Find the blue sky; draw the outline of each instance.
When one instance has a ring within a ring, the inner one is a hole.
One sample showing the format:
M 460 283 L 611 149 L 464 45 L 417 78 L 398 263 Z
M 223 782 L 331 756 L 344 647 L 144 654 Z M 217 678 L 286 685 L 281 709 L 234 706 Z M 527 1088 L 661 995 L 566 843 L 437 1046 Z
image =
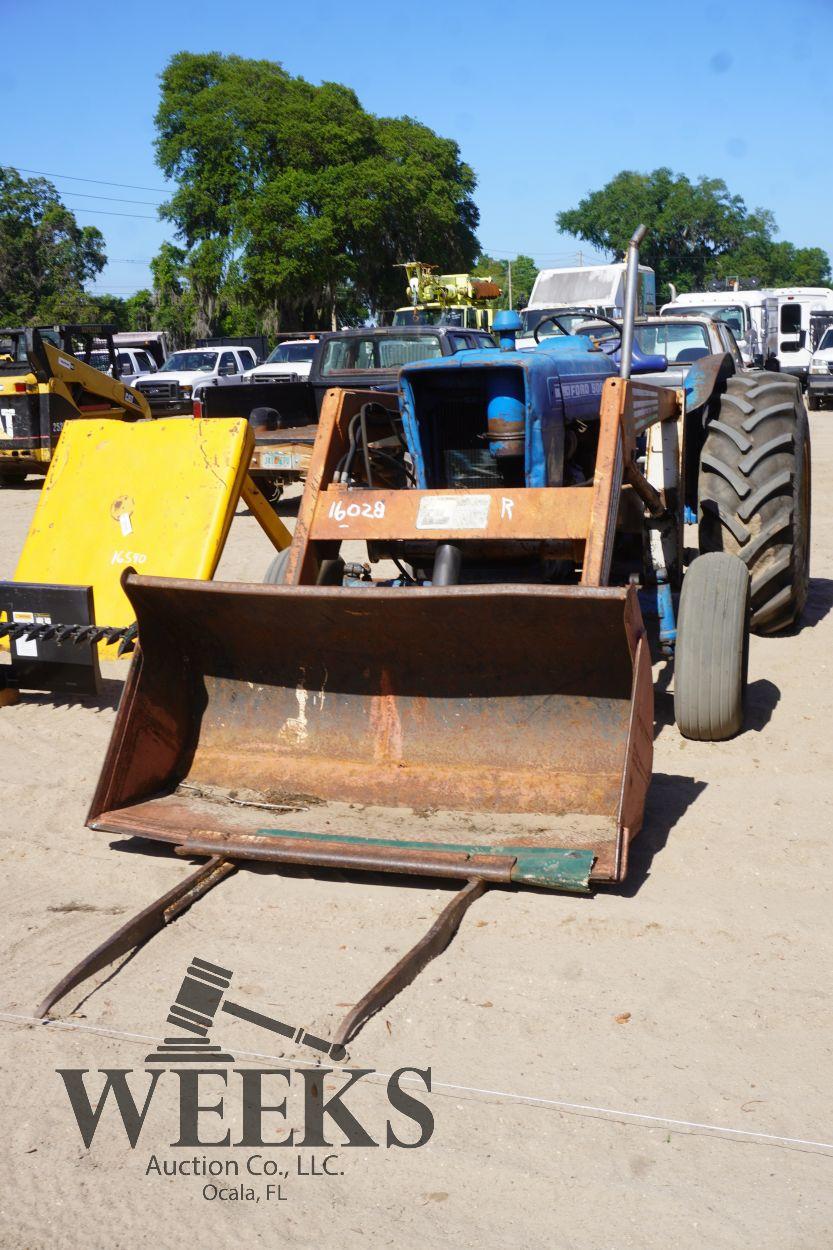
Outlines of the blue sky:
M 541 266 L 571 264 L 581 244 L 555 231 L 554 216 L 624 168 L 648 170 L 663 164 L 688 175 L 720 176 L 750 205 L 773 209 L 783 239 L 833 252 L 833 162 L 829 154 L 829 120 L 833 112 L 833 0 L 757 0 L 743 3 L 595 0 L 584 5 L 553 0 L 514 5 L 485 0 L 470 4 L 432 0 L 260 0 L 106 4 L 86 0 L 74 9 L 54 0 L 0 0 L 4 46 L 19 53 L 4 58 L 0 94 L 3 116 L 0 163 L 60 175 L 134 185 L 136 190 L 53 177 L 79 221 L 100 226 L 111 261 L 95 288 L 126 294 L 149 282 L 147 263 L 171 229 L 153 220 L 166 184 L 154 162 L 153 137 L 159 73 L 174 52 L 214 50 L 274 59 L 311 81 L 336 80 L 352 86 L 367 109 L 383 115 L 409 114 L 458 142 L 477 175 L 481 243 L 491 253 L 529 252 Z

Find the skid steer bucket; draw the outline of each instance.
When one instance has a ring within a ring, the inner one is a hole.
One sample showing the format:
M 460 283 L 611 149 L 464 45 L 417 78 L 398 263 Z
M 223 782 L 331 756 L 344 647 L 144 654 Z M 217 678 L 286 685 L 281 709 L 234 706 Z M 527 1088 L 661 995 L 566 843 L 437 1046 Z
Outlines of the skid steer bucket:
M 88 821 L 93 829 L 165 840 L 204 854 L 516 882 L 571 889 L 624 877 L 629 839 L 640 828 L 652 757 L 652 690 L 649 654 L 634 588 L 525 586 L 394 588 L 267 587 L 143 577 L 130 573 L 123 584 L 138 619 L 140 640 Z

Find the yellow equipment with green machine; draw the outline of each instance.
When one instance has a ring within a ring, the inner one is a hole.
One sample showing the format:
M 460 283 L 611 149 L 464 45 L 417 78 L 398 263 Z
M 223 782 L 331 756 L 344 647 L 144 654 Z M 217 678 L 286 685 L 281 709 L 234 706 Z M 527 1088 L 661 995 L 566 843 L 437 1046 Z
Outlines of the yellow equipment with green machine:
M 417 261 L 403 263 L 407 278 L 407 293 L 411 304 L 395 309 L 392 322 L 393 326 L 428 325 L 451 325 L 463 328 L 490 330 L 502 289 L 490 278 L 476 277 L 467 273 L 435 274 L 437 266 Z

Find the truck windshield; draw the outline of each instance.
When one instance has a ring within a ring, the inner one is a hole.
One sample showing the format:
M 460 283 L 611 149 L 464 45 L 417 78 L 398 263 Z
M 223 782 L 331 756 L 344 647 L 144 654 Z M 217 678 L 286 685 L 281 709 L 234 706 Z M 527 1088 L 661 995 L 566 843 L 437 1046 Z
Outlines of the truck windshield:
M 833 327 L 829 327 L 825 332 L 816 350 L 826 350 L 833 349 Z
M 709 354 L 709 344 L 705 328 L 697 323 L 680 320 L 657 325 L 635 326 L 634 336 L 640 351 L 647 355 L 657 354 L 666 356 L 669 364 L 687 364 Z
M 593 318 L 592 310 L 585 312 L 569 312 L 555 308 L 525 309 L 521 314 L 522 325 L 520 335 L 526 337 L 532 336 L 536 328 L 546 317 L 556 316 L 561 324 L 571 332 L 579 325 Z M 539 336 L 541 338 L 557 335 L 562 332 L 551 321 L 547 321 L 541 328 Z
M 399 336 L 387 335 L 378 338 L 358 336 L 342 339 L 334 339 L 327 342 L 322 356 L 321 371 L 323 376 L 349 371 L 394 370 L 413 361 L 436 358 L 442 355 L 440 337 L 431 334 L 416 336 Z
M 303 342 L 287 342 L 277 345 L 264 363 L 286 363 L 311 361 L 318 341 L 305 341 Z
M 465 307 L 420 307 L 418 308 L 405 308 L 397 309 L 393 318 L 392 325 L 396 327 L 403 327 L 417 325 L 430 325 L 463 327 L 465 323 Z
M 182 351 L 173 353 L 163 364 L 162 371 L 167 372 L 193 372 L 204 371 L 209 372 L 215 367 L 217 359 L 217 353 L 208 351 Z
M 683 313 L 697 315 L 704 315 L 723 322 L 728 325 L 737 340 L 746 340 L 747 310 L 741 305 L 726 305 L 720 304 L 699 306 L 679 305 L 672 309 L 667 310 L 663 315 L 673 315 Z

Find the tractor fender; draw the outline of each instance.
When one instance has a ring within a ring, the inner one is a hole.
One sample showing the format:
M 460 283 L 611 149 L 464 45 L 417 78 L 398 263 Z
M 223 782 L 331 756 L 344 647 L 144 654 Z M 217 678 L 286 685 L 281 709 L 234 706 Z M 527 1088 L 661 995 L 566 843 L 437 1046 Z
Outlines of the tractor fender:
M 726 380 L 737 372 L 735 362 L 730 353 L 716 353 L 701 358 L 692 363 L 685 380 L 686 411 L 690 413 L 706 405 L 715 393 L 724 390 Z

